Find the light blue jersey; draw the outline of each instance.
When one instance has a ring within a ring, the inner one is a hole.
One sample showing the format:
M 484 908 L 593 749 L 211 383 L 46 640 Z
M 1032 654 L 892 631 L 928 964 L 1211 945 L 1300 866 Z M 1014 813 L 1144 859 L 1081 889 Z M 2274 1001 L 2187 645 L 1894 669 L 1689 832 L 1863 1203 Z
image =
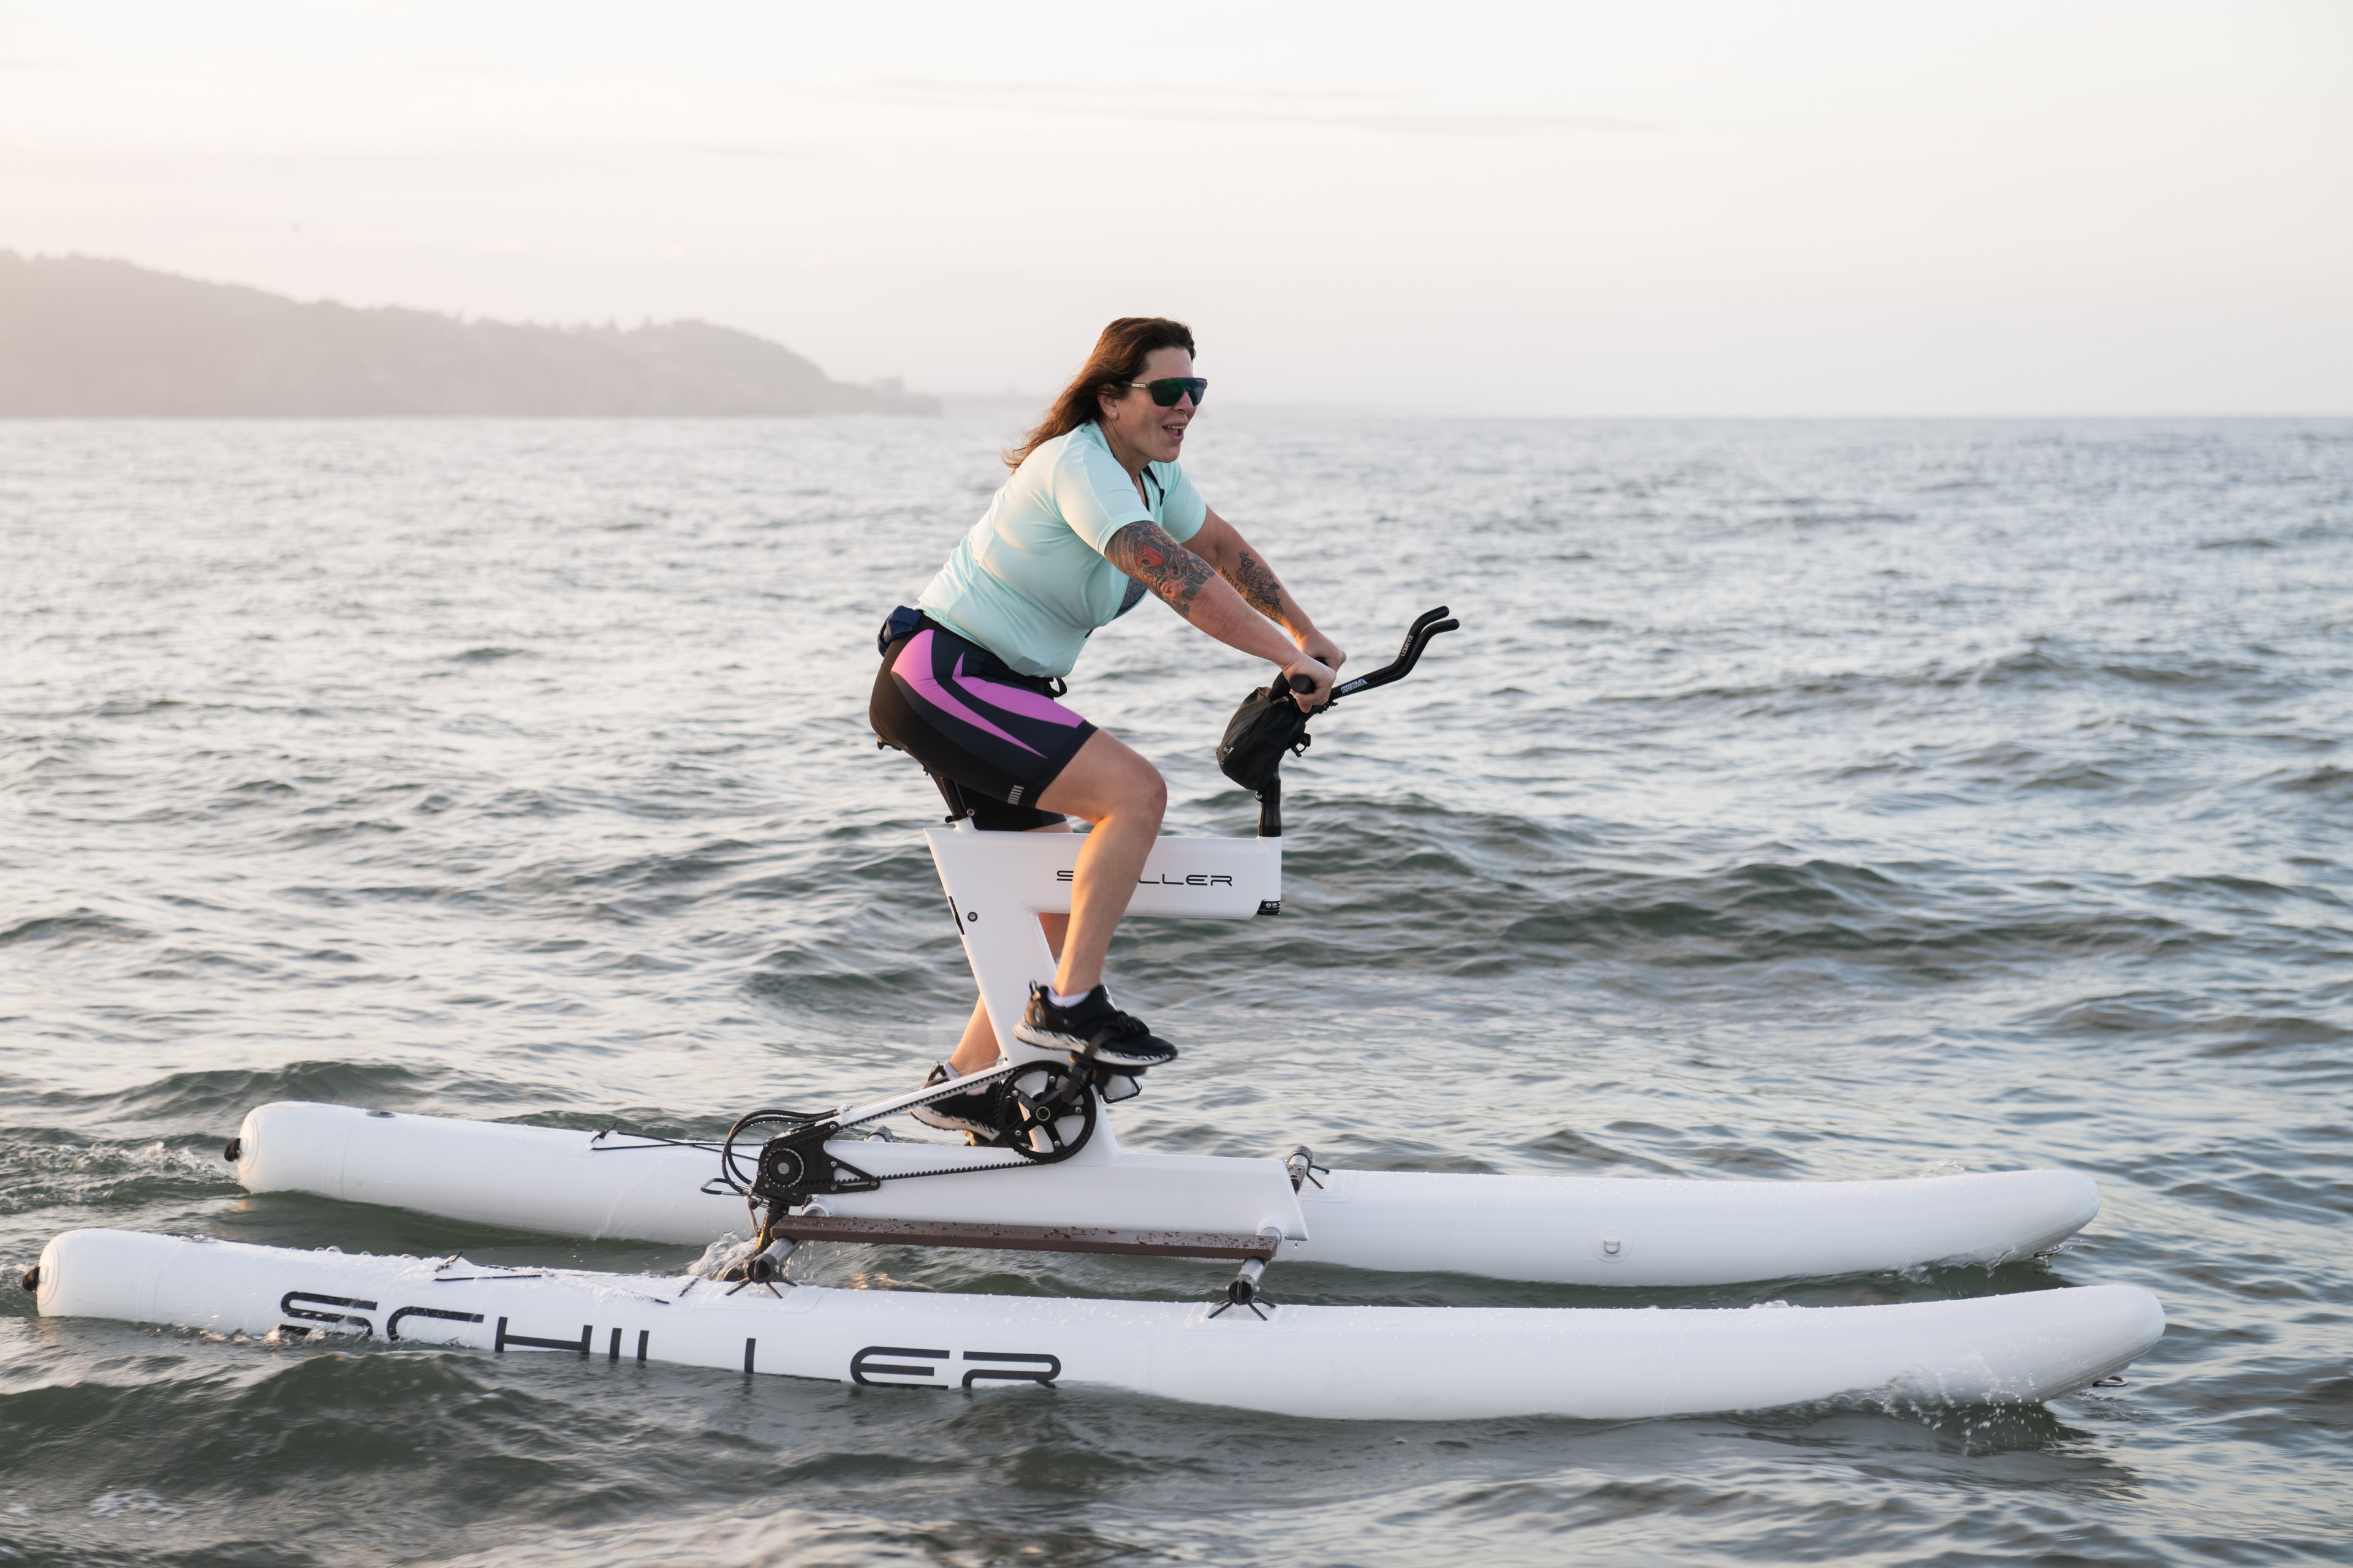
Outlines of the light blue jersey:
M 1138 600 L 1137 587 L 1102 554 L 1113 534 L 1134 521 L 1155 521 L 1179 543 L 1193 538 L 1207 519 L 1207 505 L 1176 463 L 1148 464 L 1142 495 L 1112 453 L 1098 425 L 1091 423 L 1036 447 L 997 491 L 986 513 L 957 546 L 916 602 L 923 612 L 1028 676 L 1068 675 L 1092 630 L 1108 623 Z

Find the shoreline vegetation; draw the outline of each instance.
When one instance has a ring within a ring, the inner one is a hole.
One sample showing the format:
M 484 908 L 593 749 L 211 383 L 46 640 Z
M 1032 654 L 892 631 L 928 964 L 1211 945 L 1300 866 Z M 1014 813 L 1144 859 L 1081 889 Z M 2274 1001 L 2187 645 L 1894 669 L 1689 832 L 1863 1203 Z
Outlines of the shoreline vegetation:
M 792 416 L 855 413 L 939 415 L 941 402 L 889 382 L 869 387 L 833 381 L 803 355 L 749 333 L 691 319 L 635 328 L 518 325 L 396 307 L 360 309 L 326 301 L 306 303 L 248 287 L 206 282 L 83 255 L 32 258 L 0 249 L 0 416 Z

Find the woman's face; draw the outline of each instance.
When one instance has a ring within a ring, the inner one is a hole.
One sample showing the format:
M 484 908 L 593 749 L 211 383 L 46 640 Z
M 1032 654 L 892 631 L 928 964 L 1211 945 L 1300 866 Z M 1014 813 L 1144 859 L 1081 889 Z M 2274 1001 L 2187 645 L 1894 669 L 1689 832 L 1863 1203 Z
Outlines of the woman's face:
M 1174 407 L 1159 408 L 1141 384 L 1128 387 L 1119 397 L 1102 396 L 1103 425 L 1114 452 L 1134 453 L 1151 462 L 1175 462 L 1179 456 L 1186 430 L 1197 409 L 1190 396 L 1182 397 Z M 1193 374 L 1191 354 L 1181 347 L 1155 349 L 1146 357 L 1143 371 L 1133 379 L 1141 384 L 1166 377 L 1190 377 Z

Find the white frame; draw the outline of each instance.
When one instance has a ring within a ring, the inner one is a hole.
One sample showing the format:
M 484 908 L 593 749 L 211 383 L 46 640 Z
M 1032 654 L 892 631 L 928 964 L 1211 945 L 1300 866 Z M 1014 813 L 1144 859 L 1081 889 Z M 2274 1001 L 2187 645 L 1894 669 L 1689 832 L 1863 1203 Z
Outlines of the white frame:
M 1027 1005 L 1030 984 L 1050 982 L 1055 964 L 1037 915 L 1069 912 L 1074 864 L 1086 838 L 1079 834 L 976 831 L 967 819 L 951 827 L 931 827 L 925 834 L 974 975 L 1003 1054 L 1011 1060 L 1060 1059 L 1062 1054 L 1023 1045 L 1011 1032 Z M 1248 919 L 1279 910 L 1282 895 L 1281 838 L 1162 837 L 1154 846 L 1126 913 L 1129 918 Z M 1106 1115 L 1090 1142 L 1115 1148 Z

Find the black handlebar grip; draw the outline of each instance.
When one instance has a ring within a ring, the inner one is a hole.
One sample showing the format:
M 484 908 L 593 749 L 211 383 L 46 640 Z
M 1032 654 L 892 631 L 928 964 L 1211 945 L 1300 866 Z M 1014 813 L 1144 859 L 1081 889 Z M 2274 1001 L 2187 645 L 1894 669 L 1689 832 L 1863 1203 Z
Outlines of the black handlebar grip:
M 1311 679 L 1303 675 L 1292 676 L 1279 674 L 1274 684 L 1277 695 L 1303 696 L 1314 692 L 1314 684 Z M 1309 710 L 1312 713 L 1322 713 L 1336 698 L 1336 685 L 1334 692 L 1323 704 Z

